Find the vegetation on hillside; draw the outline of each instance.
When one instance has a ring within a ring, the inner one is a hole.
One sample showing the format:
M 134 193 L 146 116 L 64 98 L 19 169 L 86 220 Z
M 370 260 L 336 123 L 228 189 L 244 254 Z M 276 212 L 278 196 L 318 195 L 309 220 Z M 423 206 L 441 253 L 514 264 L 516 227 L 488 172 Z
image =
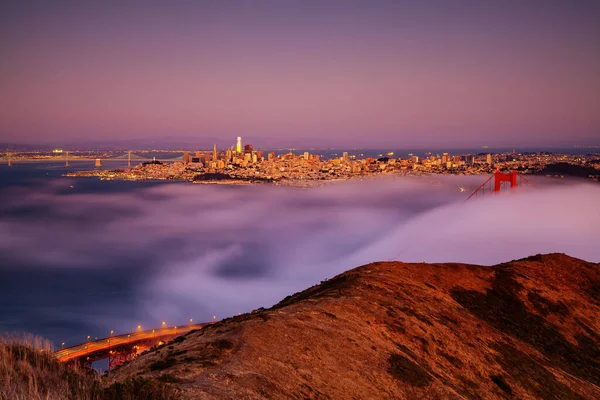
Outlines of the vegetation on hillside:
M 0 400 L 62 400 L 66 399 L 81 400 L 151 400 L 168 400 L 176 398 L 175 393 L 162 382 L 145 378 L 136 378 L 109 385 L 93 372 L 77 366 L 62 364 L 55 359 L 52 353 L 52 345 L 46 340 L 36 337 L 16 338 L 0 338 Z

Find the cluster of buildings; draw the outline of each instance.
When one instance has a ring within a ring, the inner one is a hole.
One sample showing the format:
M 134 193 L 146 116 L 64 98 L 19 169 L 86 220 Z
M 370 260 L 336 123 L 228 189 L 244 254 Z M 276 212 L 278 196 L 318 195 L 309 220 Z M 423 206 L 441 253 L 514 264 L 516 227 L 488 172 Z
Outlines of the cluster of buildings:
M 271 161 L 275 159 L 276 155 L 273 151 L 266 154 L 261 150 L 255 151 L 251 144 L 247 144 L 242 147 L 242 139 L 238 136 L 236 145 L 223 152 L 218 151 L 215 143 L 212 152 L 205 152 L 197 151 L 194 156 L 188 151 L 184 151 L 183 156 L 183 163 L 187 165 L 189 164 L 193 167 L 199 167 L 217 170 L 223 169 L 227 166 L 233 165 L 245 167 L 250 164 L 262 162 L 266 160 Z
M 235 145 L 220 151 L 214 146 L 212 151 L 184 152 L 181 162 L 147 163 L 127 170 L 78 172 L 73 175 L 98 176 L 102 179 L 175 179 L 210 183 L 214 181 L 243 182 L 271 181 L 277 184 L 299 186 L 309 186 L 317 182 L 358 178 L 375 175 L 417 175 L 430 173 L 471 175 L 492 173 L 497 168 L 504 170 L 516 170 L 526 174 L 542 170 L 546 165 L 556 163 L 567 163 L 575 165 L 586 164 L 598 168 L 600 175 L 600 161 L 597 156 L 582 156 L 548 153 L 519 153 L 513 152 L 498 154 L 485 153 L 464 155 L 452 155 L 448 153 L 436 154 L 427 153 L 422 157 L 410 154 L 405 158 L 394 158 L 392 153 L 376 158 L 360 158 L 345 152 L 338 156 L 326 159 L 320 155 L 307 152 L 300 154 L 289 153 L 278 154 L 261 150 L 255 150 L 251 144 L 242 145 L 242 140 L 239 136 Z

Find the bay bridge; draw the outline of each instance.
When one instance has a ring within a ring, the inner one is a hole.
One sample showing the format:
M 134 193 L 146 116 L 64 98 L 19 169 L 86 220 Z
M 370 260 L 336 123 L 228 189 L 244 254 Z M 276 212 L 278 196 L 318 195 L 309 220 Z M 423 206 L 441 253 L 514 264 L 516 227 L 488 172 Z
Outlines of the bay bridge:
M 72 152 L 66 151 L 64 155 L 58 156 L 55 155 L 50 158 L 44 157 L 21 157 L 15 158 L 10 152 L 0 156 L 0 162 L 6 162 L 10 166 L 15 162 L 46 162 L 50 161 L 55 162 L 60 161 L 64 161 L 66 166 L 69 166 L 69 161 L 95 161 L 96 166 L 101 166 L 103 162 L 120 161 L 128 161 L 128 167 L 131 167 L 132 161 L 139 162 L 143 162 L 158 161 L 163 163 L 172 162 L 183 161 L 183 155 L 172 157 L 164 157 L 165 152 L 160 152 L 158 153 L 164 156 L 158 158 L 154 156 L 140 155 L 129 151 L 123 154 L 106 156 L 93 156 L 89 155 L 83 156 L 73 156 Z M 177 154 L 181 152 L 173 152 Z
M 101 360 L 108 359 L 108 371 L 124 363 L 133 359 L 144 350 L 160 345 L 192 331 L 201 329 L 214 322 L 192 324 L 181 326 L 164 327 L 157 329 L 139 331 L 113 336 L 112 331 L 109 337 L 88 341 L 80 344 L 55 351 L 54 355 L 59 362 L 68 363 L 78 363 L 86 368 L 91 369 L 92 363 Z

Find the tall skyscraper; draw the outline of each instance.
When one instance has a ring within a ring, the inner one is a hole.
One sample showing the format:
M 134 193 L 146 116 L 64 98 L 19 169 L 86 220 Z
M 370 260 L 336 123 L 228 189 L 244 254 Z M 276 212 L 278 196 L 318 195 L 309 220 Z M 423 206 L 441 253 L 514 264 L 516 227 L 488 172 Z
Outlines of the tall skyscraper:
M 213 161 L 217 161 L 218 157 L 217 147 L 215 143 L 214 145 L 213 152 Z
M 349 161 L 348 160 L 348 152 L 343 152 L 342 159 L 345 162 Z
M 190 162 L 190 155 L 189 151 L 184 151 L 183 156 L 183 161 L 186 165 L 187 164 Z
M 236 152 L 238 153 L 242 153 L 242 139 L 241 137 L 237 137 Z
M 486 157 L 486 161 L 488 165 L 491 165 L 492 163 L 492 159 L 491 154 L 488 153 Z

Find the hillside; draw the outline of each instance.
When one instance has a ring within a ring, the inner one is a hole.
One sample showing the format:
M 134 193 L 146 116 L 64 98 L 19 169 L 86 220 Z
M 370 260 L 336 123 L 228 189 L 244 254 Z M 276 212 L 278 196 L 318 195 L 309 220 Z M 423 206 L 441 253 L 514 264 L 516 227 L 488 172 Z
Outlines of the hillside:
M 272 308 L 228 319 L 187 335 L 175 342 L 140 357 L 116 371 L 110 379 L 119 381 L 138 376 L 155 378 L 180 391 L 179 397 L 218 399 L 263 398 L 333 398 L 337 399 L 396 398 L 400 399 L 429 398 L 589 398 L 600 399 L 600 265 L 557 254 L 536 256 L 491 267 L 459 264 L 407 264 L 399 262 L 379 262 L 353 269 L 300 293 L 288 297 Z
M 50 342 L 38 337 L 15 337 L 1 336 L 0 341 L 0 400 L 62 400 L 66 399 L 81 400 L 169 400 L 178 398 L 174 388 L 169 387 L 164 383 L 157 380 L 142 377 L 138 377 L 111 384 L 77 366 L 70 366 L 58 362 L 52 354 L 52 347 Z

